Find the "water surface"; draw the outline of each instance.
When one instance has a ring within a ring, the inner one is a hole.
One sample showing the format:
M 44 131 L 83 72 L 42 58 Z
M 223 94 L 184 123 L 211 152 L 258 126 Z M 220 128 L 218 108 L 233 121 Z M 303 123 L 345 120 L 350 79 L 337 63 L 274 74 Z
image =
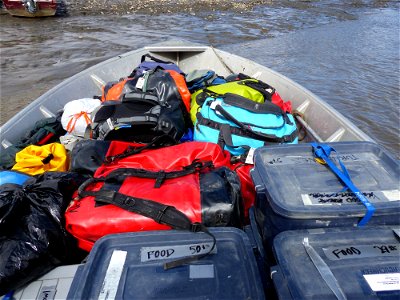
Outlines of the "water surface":
M 399 90 L 400 84 L 399 1 L 315 1 L 258 1 L 259 5 L 250 10 L 238 6 L 232 10 L 217 6 L 207 11 L 188 9 L 179 13 L 171 9 L 171 13 L 165 14 L 131 13 L 119 11 L 108 14 L 81 12 L 77 6 L 65 17 L 34 19 L 17 18 L 0 14 L 0 63 L 0 124 L 4 123 L 18 111 L 40 95 L 63 80 L 92 65 L 108 58 L 152 43 L 173 39 L 179 39 L 208 44 L 257 61 L 280 72 L 309 89 L 342 113 L 373 138 L 400 158 L 400 99 Z

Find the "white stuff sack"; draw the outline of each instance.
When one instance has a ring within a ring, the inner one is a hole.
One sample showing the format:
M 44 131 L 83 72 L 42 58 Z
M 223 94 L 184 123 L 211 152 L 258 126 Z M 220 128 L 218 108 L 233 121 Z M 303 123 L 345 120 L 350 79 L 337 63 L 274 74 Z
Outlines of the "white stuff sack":
M 73 135 L 83 137 L 86 129 L 88 125 L 92 122 L 91 117 L 92 112 L 101 105 L 101 101 L 97 99 L 87 98 L 81 98 L 83 99 L 73 100 L 69 102 L 64 106 L 64 110 L 62 115 L 61 122 L 64 129 L 69 133 Z

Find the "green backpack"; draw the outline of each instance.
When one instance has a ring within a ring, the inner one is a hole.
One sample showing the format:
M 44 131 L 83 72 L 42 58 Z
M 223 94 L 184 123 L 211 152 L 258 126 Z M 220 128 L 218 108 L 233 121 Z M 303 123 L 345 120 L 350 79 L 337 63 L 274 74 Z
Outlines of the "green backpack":
M 250 79 L 239 80 L 217 85 L 209 86 L 205 89 L 199 90 L 192 94 L 191 99 L 191 104 L 190 115 L 193 125 L 196 121 L 196 115 L 200 110 L 202 105 L 208 96 L 220 96 L 229 93 L 239 95 L 246 98 L 258 103 L 264 103 L 267 99 L 267 101 L 271 101 L 272 96 L 275 92 L 275 89 L 263 82 L 259 80 L 250 78 Z

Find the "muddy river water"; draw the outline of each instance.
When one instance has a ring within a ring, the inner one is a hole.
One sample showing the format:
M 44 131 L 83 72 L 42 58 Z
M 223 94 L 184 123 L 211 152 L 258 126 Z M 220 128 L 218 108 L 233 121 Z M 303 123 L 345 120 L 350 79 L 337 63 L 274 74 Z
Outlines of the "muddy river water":
M 0 124 L 4 123 L 18 111 L 47 90 L 76 73 L 94 64 L 127 51 L 157 42 L 173 39 L 182 39 L 211 45 L 254 60 L 278 71 L 314 92 L 350 119 L 365 132 L 400 158 L 400 53 L 399 38 L 400 34 L 399 1 L 234 1 L 232 7 L 224 5 L 190 5 L 191 1 L 180 7 L 167 4 L 173 2 L 184 3 L 186 1 L 159 1 L 164 4 L 163 9 L 134 12 L 126 9 L 127 1 L 114 1 L 118 9 L 108 10 L 103 6 L 101 10 L 79 6 L 77 2 L 67 3 L 68 14 L 58 17 L 39 19 L 15 18 L 3 13 L 0 17 Z

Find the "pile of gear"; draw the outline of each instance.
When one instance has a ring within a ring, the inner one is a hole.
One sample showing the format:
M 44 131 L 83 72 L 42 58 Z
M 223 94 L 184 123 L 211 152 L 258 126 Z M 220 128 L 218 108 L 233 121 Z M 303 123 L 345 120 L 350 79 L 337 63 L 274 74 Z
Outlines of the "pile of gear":
M 126 77 L 106 84 L 98 97 L 78 99 L 68 102 L 57 117 L 42 120 L 17 144 L 6 149 L 1 157 L 0 190 L 0 294 L 19 287 L 59 265 L 80 262 L 98 239 L 108 234 L 139 231 L 176 229 L 207 232 L 207 227 L 230 226 L 241 228 L 248 223 L 248 212 L 255 199 L 255 190 L 250 174 L 254 149 L 265 145 L 298 142 L 298 132 L 289 101 L 283 101 L 275 89 L 266 83 L 243 74 L 233 74 L 225 78 L 210 70 L 195 70 L 186 74 L 174 63 L 160 60 L 148 54 L 143 56 L 140 64 Z

